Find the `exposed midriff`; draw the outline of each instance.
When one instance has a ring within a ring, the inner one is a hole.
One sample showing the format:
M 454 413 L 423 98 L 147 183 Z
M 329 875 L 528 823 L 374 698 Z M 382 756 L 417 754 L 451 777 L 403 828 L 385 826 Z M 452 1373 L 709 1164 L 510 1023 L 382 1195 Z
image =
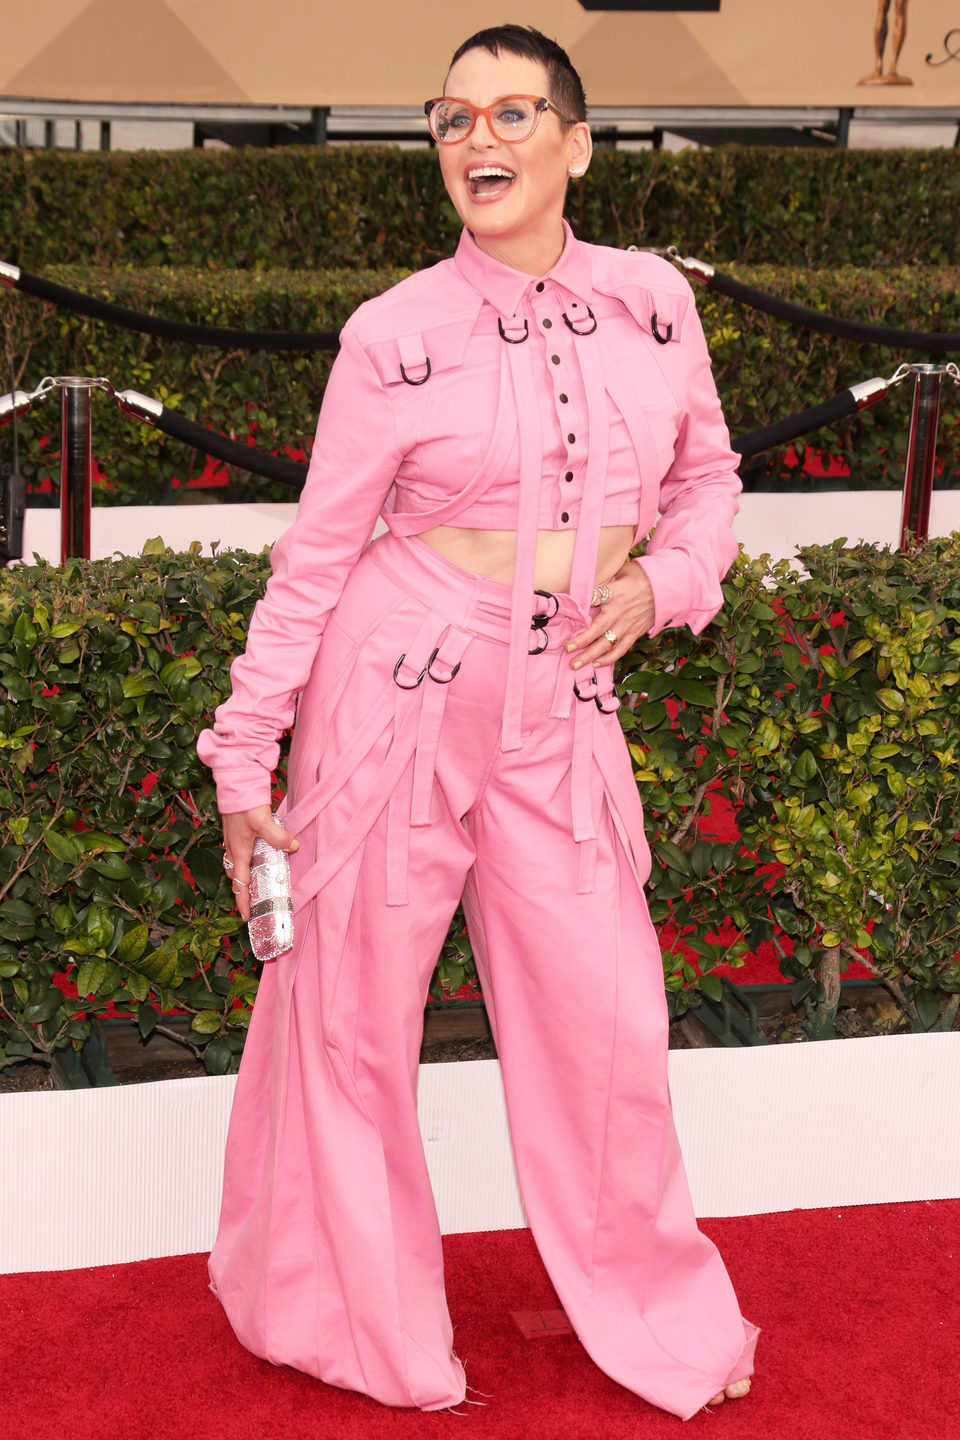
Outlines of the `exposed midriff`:
M 420 538 L 464 570 L 509 584 L 513 578 L 516 534 L 508 530 L 489 530 L 450 526 L 440 526 L 421 533 Z M 535 569 L 535 587 L 562 594 L 569 588 L 577 530 L 539 530 L 537 537 Z M 634 527 L 621 525 L 601 528 L 596 573 L 597 582 L 609 580 L 623 565 L 634 542 Z

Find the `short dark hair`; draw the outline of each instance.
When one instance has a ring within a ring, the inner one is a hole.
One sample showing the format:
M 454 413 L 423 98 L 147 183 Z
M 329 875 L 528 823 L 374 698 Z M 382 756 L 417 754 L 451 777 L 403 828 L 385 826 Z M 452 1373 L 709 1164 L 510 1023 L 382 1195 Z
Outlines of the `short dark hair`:
M 512 24 L 504 24 L 480 30 L 460 45 L 451 59 L 448 72 L 465 53 L 476 48 L 484 48 L 496 57 L 501 50 L 542 63 L 547 71 L 550 91 L 548 97 L 565 117 L 577 121 L 586 121 L 586 98 L 582 82 L 567 53 L 559 44 L 545 36 L 538 29 Z

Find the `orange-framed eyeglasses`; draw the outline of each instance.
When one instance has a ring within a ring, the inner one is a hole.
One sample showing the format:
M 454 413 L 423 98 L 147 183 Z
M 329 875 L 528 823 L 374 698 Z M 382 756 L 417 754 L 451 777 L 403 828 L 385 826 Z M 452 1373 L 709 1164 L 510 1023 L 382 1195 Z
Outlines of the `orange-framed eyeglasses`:
M 535 131 L 543 113 L 550 109 L 566 124 L 576 123 L 564 115 L 545 97 L 519 95 L 502 98 L 485 107 L 478 107 L 465 100 L 451 97 L 441 97 L 425 102 L 424 107 L 431 135 L 438 143 L 451 144 L 462 142 L 470 135 L 479 116 L 484 117 L 491 132 L 499 139 L 507 143 L 519 143 L 529 138 Z

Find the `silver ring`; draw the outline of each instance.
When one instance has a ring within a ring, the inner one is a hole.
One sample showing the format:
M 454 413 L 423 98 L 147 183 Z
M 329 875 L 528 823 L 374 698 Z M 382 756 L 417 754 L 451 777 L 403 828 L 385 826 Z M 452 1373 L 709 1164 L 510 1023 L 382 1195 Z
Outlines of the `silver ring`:
M 603 632 L 603 638 L 612 646 L 616 644 L 618 638 L 615 632 L 610 629 Z
M 229 874 L 234 868 L 234 862 L 225 855 L 223 856 L 223 869 Z
M 609 585 L 603 583 L 595 587 L 593 594 L 592 603 L 594 607 L 608 603 L 612 594 Z
M 241 880 L 236 878 L 231 881 L 231 886 L 235 891 L 238 886 L 249 889 L 249 885 Z

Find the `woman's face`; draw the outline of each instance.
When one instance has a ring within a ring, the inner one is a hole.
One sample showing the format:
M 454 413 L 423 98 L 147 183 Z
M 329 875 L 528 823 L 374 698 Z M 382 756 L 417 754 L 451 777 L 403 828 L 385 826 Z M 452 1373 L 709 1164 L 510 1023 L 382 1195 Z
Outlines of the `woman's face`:
M 558 259 L 562 245 L 561 219 L 569 171 L 585 169 L 591 154 L 590 130 L 584 122 L 566 126 L 552 110 L 543 114 L 534 133 L 523 142 L 511 144 L 496 138 L 482 115 L 465 141 L 438 146 L 443 181 L 458 214 L 483 250 L 506 263 L 533 273 L 544 273 Z M 512 95 L 550 96 L 546 68 L 539 62 L 503 51 L 498 57 L 479 47 L 461 56 L 447 77 L 444 93 L 482 107 Z M 490 167 L 502 173 L 482 178 L 479 172 Z

